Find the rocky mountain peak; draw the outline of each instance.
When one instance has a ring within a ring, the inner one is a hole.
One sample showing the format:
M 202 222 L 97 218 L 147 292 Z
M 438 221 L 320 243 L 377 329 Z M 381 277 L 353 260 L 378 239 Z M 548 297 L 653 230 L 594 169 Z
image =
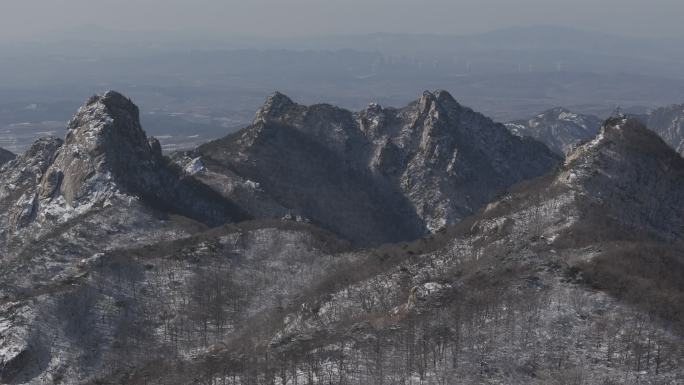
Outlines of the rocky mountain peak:
M 368 138 L 379 138 L 382 134 L 382 129 L 386 124 L 386 111 L 379 103 L 372 102 L 364 109 L 357 114 L 357 119 L 359 127 Z
M 415 101 L 403 108 L 384 108 L 374 103 L 357 113 L 327 104 L 302 106 L 279 94 L 269 97 L 254 123 L 239 133 L 198 148 L 208 174 L 221 174 L 233 179 L 235 174 L 255 182 L 281 206 L 325 226 L 360 244 L 375 244 L 391 241 L 413 239 L 427 232 L 436 231 L 471 214 L 499 192 L 519 181 L 549 172 L 559 159 L 540 143 L 520 139 L 509 133 L 504 126 L 460 104 L 447 91 L 425 92 Z
M 277 108 L 282 106 L 286 106 L 296 104 L 288 96 L 278 91 L 273 92 L 267 99 L 266 105 L 270 106 L 272 108 Z
M 370 102 L 372 103 L 369 103 L 365 110 L 362 112 L 371 113 L 379 113 L 383 111 L 383 107 L 379 104 L 375 102 Z
M 140 124 L 139 109 L 130 99 L 115 91 L 109 91 L 103 94 L 93 96 L 79 109 L 77 113 L 68 124 L 68 131 L 65 145 L 69 145 L 78 142 L 96 153 L 115 152 L 120 149 L 112 146 L 126 145 L 131 150 L 149 152 L 150 148 L 145 134 Z
M 606 120 L 599 132 L 599 141 L 611 141 L 632 147 L 636 150 L 650 152 L 656 149 L 662 150 L 664 154 L 669 153 L 667 145 L 657 134 L 650 130 L 638 119 L 625 117 L 612 117 Z
M 126 111 L 135 115 L 139 115 L 139 109 L 129 98 L 118 92 L 113 90 L 109 90 L 101 94 L 92 96 L 86 103 L 88 105 L 97 103 L 101 103 L 111 110 L 111 111 L 120 110 Z
M 567 154 L 564 167 L 568 167 L 579 162 L 592 162 L 591 167 L 602 168 L 612 165 L 616 167 L 623 167 L 627 164 L 631 165 L 641 158 L 647 157 L 652 160 L 667 159 L 673 158 L 678 161 L 676 154 L 657 134 L 650 130 L 638 119 L 620 116 L 607 119 L 601 127 L 596 137 L 591 140 L 581 144 Z
M 432 112 L 434 112 L 440 109 L 440 104 L 436 94 L 429 91 L 424 91 L 418 102 L 419 109 L 422 113 L 426 114 Z
M 116 178 L 125 185 L 127 180 L 134 178 L 136 169 L 151 166 L 156 160 L 146 136 L 140 125 L 138 108 L 127 97 L 112 91 L 89 98 L 68 124 L 68 129 L 64 145 L 48 174 L 57 172 L 65 176 L 59 189 L 69 204 L 78 205 L 79 200 L 93 192 L 105 189 L 116 189 L 112 184 Z
M 423 109 L 427 106 L 431 104 L 436 102 L 436 98 L 434 94 L 432 92 L 425 90 L 422 94 L 419 100 L 419 104 L 421 107 L 421 109 Z
M 654 233 L 665 233 L 665 237 L 681 238 L 684 233 L 684 220 L 681 216 L 681 202 L 684 198 L 684 160 L 655 133 L 651 131 L 637 119 L 621 117 L 613 117 L 606 121 L 595 138 L 577 147 L 569 153 L 557 179 L 559 183 L 569 186 L 607 212 L 615 219 L 632 227 L 640 227 L 649 229 Z
M 448 92 L 444 90 L 439 90 L 431 91 L 425 90 L 418 101 L 421 110 L 424 111 L 430 108 L 435 108 L 448 109 L 457 108 L 461 107 L 454 97 Z
M 138 107 L 121 94 L 110 91 L 89 98 L 68 124 L 66 139 L 44 138 L 39 140 L 18 160 L 3 168 L 0 179 L 11 186 L 6 192 L 0 192 L 0 199 L 4 195 L 8 207 L 19 207 L 20 211 L 7 216 L 11 224 L 21 227 L 26 227 L 37 221 L 65 221 L 94 209 L 120 205 L 129 205 L 134 201 L 158 210 L 183 215 L 212 226 L 249 218 L 230 201 L 168 162 L 161 152 L 161 145 L 157 139 L 147 137 L 140 124 Z M 21 186 L 15 180 L 22 181 Z
M 18 158 L 22 163 L 30 167 L 35 166 L 43 172 L 51 163 L 64 143 L 62 139 L 50 136 L 51 137 L 44 137 L 37 140 Z
M 435 91 L 424 91 L 419 100 L 403 110 L 405 117 L 409 119 L 412 129 L 417 129 L 420 134 L 420 141 L 424 144 L 433 139 L 444 136 L 451 137 L 458 135 L 470 136 L 472 131 L 484 126 L 492 127 L 496 125 L 489 119 L 459 104 L 451 94 L 443 90 Z
M 299 106 L 291 100 L 289 97 L 277 91 L 270 95 L 267 99 L 263 106 L 258 110 L 254 121 L 255 123 L 260 121 L 264 122 L 274 120 L 281 120 L 285 118 L 290 110 Z
M 443 90 L 437 90 L 433 92 L 432 93 L 437 101 L 441 104 L 448 106 L 458 105 L 458 103 L 454 97 L 447 91 Z

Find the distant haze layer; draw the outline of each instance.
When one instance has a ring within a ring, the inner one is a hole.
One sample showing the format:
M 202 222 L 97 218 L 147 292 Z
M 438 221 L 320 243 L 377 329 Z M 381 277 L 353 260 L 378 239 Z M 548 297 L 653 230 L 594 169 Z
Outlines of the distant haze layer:
M 559 25 L 596 31 L 637 36 L 680 36 L 684 34 L 684 24 L 680 21 L 684 3 L 678 0 L 603 0 L 598 3 L 592 0 L 563 1 L 559 0 L 421 0 L 355 0 L 333 1 L 311 0 L 252 0 L 248 1 L 222 0 L 120 0 L 114 1 L 70 0 L 57 2 L 50 0 L 3 0 L 0 7 L 0 40 L 10 41 L 22 37 L 45 38 L 70 26 L 87 25 L 103 28 L 129 30 L 165 30 L 172 32 L 195 30 L 212 31 L 218 33 L 262 36 L 266 37 L 329 34 L 350 34 L 379 32 L 465 34 L 482 32 L 493 29 L 529 25 Z

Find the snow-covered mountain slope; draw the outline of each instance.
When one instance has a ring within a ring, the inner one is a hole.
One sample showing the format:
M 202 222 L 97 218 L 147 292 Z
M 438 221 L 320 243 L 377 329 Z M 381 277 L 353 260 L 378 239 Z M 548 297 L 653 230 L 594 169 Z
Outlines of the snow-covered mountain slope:
M 506 125 L 512 133 L 521 136 L 528 136 L 536 139 L 542 142 L 559 155 L 563 155 L 575 145 L 583 141 L 594 137 L 601 125 L 601 119 L 590 115 L 583 115 L 571 112 L 563 108 L 558 107 L 553 109 L 548 110 L 530 119 L 517 121 L 506 123 Z
M 595 136 L 601 124 L 600 119 L 593 116 L 574 113 L 559 107 L 544 112 L 530 119 L 510 122 L 506 124 L 510 131 L 516 135 L 532 137 L 544 143 L 557 154 L 563 155 L 574 146 Z M 680 154 L 684 154 L 684 105 L 674 105 L 667 107 L 657 108 L 646 114 L 642 114 L 631 116 L 643 122 L 651 130 L 655 132 L 667 143 Z
M 294 222 L 274 221 L 226 226 L 199 232 L 169 222 L 164 232 L 143 222 L 148 232 L 142 236 L 134 229 L 116 229 L 131 238 L 128 244 L 117 243 L 105 248 L 102 243 L 85 244 L 76 240 L 62 241 L 53 253 L 51 249 L 23 255 L 36 267 L 26 263 L 18 270 L 15 261 L 0 259 L 0 268 L 14 278 L 2 283 L 0 296 L 0 384 L 38 384 L 47 383 L 80 384 L 111 378 L 113 383 L 126 383 L 131 370 L 159 360 L 187 359 L 207 351 L 209 346 L 226 338 L 236 331 L 253 327 L 260 314 L 285 306 L 328 268 L 353 260 L 353 256 L 335 255 L 347 245 L 311 226 Z M 80 257 L 59 255 L 66 248 L 78 253 Z
M 205 145 L 182 157 L 183 167 L 189 167 L 191 162 L 201 162 L 203 168 L 195 176 L 247 207 L 256 218 L 271 210 L 279 215 L 289 212 L 309 219 L 359 244 L 371 244 L 412 239 L 427 232 L 434 232 L 469 215 L 492 199 L 496 194 L 517 182 L 540 175 L 553 169 L 560 160 L 537 141 L 512 136 L 505 127 L 459 104 L 446 91 L 424 92 L 420 99 L 401 109 L 383 108 L 375 104 L 355 113 L 329 105 L 301 106 L 278 92 L 270 97 L 258 113 L 252 125 L 233 135 Z M 270 198 L 253 203 L 252 194 L 244 194 L 245 186 L 252 185 Z
M 401 180 L 405 174 L 427 182 L 445 170 L 415 171 L 418 165 L 444 165 L 439 155 L 453 136 L 472 147 L 457 147 L 465 158 L 501 173 L 511 166 L 501 164 L 507 156 L 520 166 L 533 149 L 542 145 L 499 133 L 503 126 L 489 126 L 486 119 L 466 109 L 442 107 L 452 102 L 443 94 L 426 94 L 421 101 L 402 110 L 383 110 L 374 106 L 356 115 L 330 106 L 301 107 L 276 94 L 258 115 L 255 124 L 238 135 L 176 157 L 180 169 L 161 156 L 154 141 L 148 141 L 139 126 L 136 111 L 125 97 L 109 92 L 88 101 L 70 124 L 65 141 L 50 137 L 37 141 L 27 152 L 0 168 L 0 384 L 452 384 L 452 383 L 537 384 L 677 384 L 684 375 L 684 161 L 657 136 L 632 119 L 610 118 L 596 137 L 572 150 L 556 171 L 511 187 L 508 192 L 456 223 L 409 243 L 390 244 L 369 250 L 339 239 L 340 230 L 331 233 L 306 222 L 304 200 L 294 200 L 294 190 L 322 206 L 333 194 L 334 178 L 321 179 L 326 188 L 287 182 L 314 181 L 329 170 L 339 185 Z M 369 139 L 388 134 L 401 160 L 400 144 L 418 141 L 406 152 L 409 165 L 393 174 L 381 164 L 402 164 L 395 161 L 374 163 Z M 347 212 L 347 224 L 373 230 L 375 223 L 359 210 L 335 201 L 333 207 Z M 416 123 L 413 129 L 398 125 L 400 118 L 431 105 L 433 123 Z M 216 222 L 240 221 L 242 211 L 292 214 L 289 219 L 247 221 L 214 226 Z M 292 159 L 310 163 L 300 163 L 308 176 L 297 176 Z M 407 184 L 395 193 L 414 203 Z M 351 122 L 330 134 L 329 121 Z M 333 161 L 346 161 L 345 172 L 337 172 Z M 373 134 L 372 116 L 384 115 Z M 300 212 L 282 202 L 301 202 Z M 270 165 L 269 179 L 256 179 Z M 297 146 L 277 153 L 277 144 Z M 392 207 L 379 196 L 370 201 Z M 322 194 L 306 193 L 304 186 Z
M 263 326 L 272 336 L 259 338 L 261 331 L 250 329 L 211 349 L 180 381 L 176 373 L 161 377 L 170 383 L 181 383 L 199 375 L 216 380 L 231 378 L 240 383 L 276 379 L 282 383 L 407 383 L 458 383 L 557 384 L 568 383 L 675 384 L 683 378 L 684 292 L 680 282 L 684 269 L 684 161 L 659 138 L 636 121 L 618 118 L 607 121 L 596 138 L 573 151 L 559 172 L 522 185 L 456 227 L 414 243 L 381 248 L 366 255 L 346 269 L 332 272 L 290 307 L 286 315 L 274 316 L 281 324 Z
M 0 268 L 14 276 L 0 285 L 0 379 L 6 383 L 120 384 L 255 383 L 436 383 L 561 384 L 576 381 L 583 383 L 659 384 L 676 382 L 683 377 L 682 326 L 683 223 L 684 161 L 659 138 L 633 120 L 610 119 L 595 138 L 573 150 L 557 172 L 521 184 L 469 218 L 417 241 L 361 251 L 312 225 L 283 220 L 247 222 L 210 229 L 188 220 L 146 217 L 145 223 L 126 226 L 139 207 L 120 207 L 118 227 L 104 230 L 85 244 L 80 237 L 113 212 L 95 214 L 67 236 L 37 244 L 20 258 L 0 258 Z M 109 232 L 129 237 L 127 243 L 106 241 Z
M 684 157 L 684 104 L 659 108 L 652 111 L 643 119 L 645 124 L 652 130 L 659 134 L 667 143 Z

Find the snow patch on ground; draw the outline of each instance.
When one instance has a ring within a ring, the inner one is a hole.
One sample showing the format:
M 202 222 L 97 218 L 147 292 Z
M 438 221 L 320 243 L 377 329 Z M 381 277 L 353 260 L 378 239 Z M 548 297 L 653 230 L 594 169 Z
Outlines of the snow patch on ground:
M 200 157 L 198 157 L 193 159 L 187 164 L 185 168 L 185 172 L 191 175 L 194 175 L 204 170 L 204 165 Z

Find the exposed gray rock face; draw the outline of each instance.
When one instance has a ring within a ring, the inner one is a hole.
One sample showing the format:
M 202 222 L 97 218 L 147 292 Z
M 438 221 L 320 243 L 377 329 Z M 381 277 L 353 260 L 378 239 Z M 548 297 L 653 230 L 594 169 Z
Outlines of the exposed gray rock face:
M 48 171 L 48 176 L 57 173 L 64 177 L 51 177 L 61 179 L 59 191 L 70 206 L 78 206 L 85 197 L 87 202 L 92 202 L 93 196 L 110 194 L 119 188 L 138 196 L 151 205 L 177 212 L 213 225 L 246 218 L 240 210 L 230 202 L 177 170 L 168 166 L 162 156 L 159 142 L 153 138 L 148 140 L 140 125 L 138 108 L 122 95 L 111 91 L 91 98 L 79 111 L 69 124 L 65 143 L 54 163 Z
M 4 209 L 0 216 L 3 225 L 0 234 L 7 242 L 16 241 L 13 235 L 18 229 L 31 227 L 36 231 L 26 233 L 37 236 L 57 224 L 62 224 L 93 211 L 115 206 L 121 202 L 139 201 L 149 207 L 186 216 L 210 225 L 217 225 L 247 218 L 246 214 L 231 202 L 186 174 L 162 157 L 156 138 L 149 141 L 140 126 L 138 108 L 129 100 L 114 91 L 90 98 L 69 123 L 65 140 L 47 138 L 39 140 L 22 156 L 4 166 L 0 171 L 0 204 Z
M 680 105 L 673 105 L 669 107 L 658 108 L 642 118 L 645 124 L 652 130 L 659 134 L 663 139 L 681 155 L 684 156 L 684 104 Z
M 544 143 L 553 151 L 562 156 L 576 144 L 594 137 L 597 133 L 602 123 L 599 118 L 589 115 L 576 114 L 560 107 L 558 107 L 544 112 L 530 119 L 517 121 L 506 123 L 510 131 L 516 135 L 532 137 Z
M 38 210 L 39 187 L 63 142 L 60 138 L 46 137 L 38 140 L 22 155 L 4 165 L 0 170 L 0 222 L 0 239 L 8 240 L 14 229 L 25 226 L 36 217 Z M 54 178 L 48 177 L 49 181 Z
M 16 157 L 13 153 L 4 149 L 0 148 L 0 166 L 12 160 Z
M 301 106 L 278 92 L 270 97 L 258 112 L 252 125 L 229 137 L 204 145 L 185 157 L 186 161 L 199 158 L 205 167 L 197 177 L 219 190 L 223 186 L 256 183 L 277 215 L 287 211 L 308 218 L 358 243 L 371 244 L 410 239 L 454 223 L 474 212 L 501 191 L 515 183 L 551 171 L 559 159 L 537 141 L 517 137 L 509 133 L 505 127 L 459 104 L 446 91 L 424 92 L 419 100 L 402 109 L 386 108 L 373 104 L 366 109 L 355 113 L 329 105 Z M 222 188 L 223 193 L 246 206 L 251 206 L 230 189 Z M 249 212 L 260 217 L 266 210 L 257 208 Z
M 560 179 L 572 186 L 580 186 L 582 191 L 593 199 L 616 220 L 625 225 L 645 229 L 669 239 L 683 239 L 684 235 L 684 160 L 675 153 L 657 134 L 650 130 L 638 120 L 621 117 L 608 119 L 595 139 L 581 146 L 567 157 Z
M 186 234 L 189 230 L 206 225 L 212 226 L 248 218 L 231 202 L 185 173 L 162 157 L 148 141 L 138 122 L 138 109 L 127 99 L 114 91 L 90 99 L 79 111 L 69 125 L 65 141 L 55 138 L 44 138 L 37 141 L 24 154 L 0 168 L 0 258 L 4 259 L 6 277 L 0 286 L 14 292 L 32 284 L 27 278 L 33 270 L 50 264 L 56 275 L 63 268 L 68 269 L 71 259 L 87 257 L 104 249 Z

